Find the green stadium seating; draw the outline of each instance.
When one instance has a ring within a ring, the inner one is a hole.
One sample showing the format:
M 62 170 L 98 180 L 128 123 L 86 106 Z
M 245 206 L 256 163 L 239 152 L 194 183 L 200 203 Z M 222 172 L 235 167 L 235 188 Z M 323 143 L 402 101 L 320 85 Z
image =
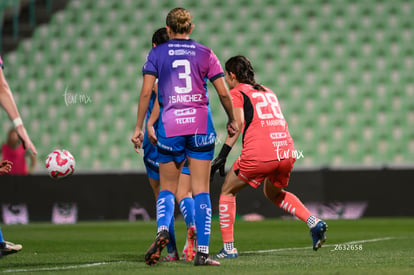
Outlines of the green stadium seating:
M 323 0 L 281 1 L 258 0 L 254 1 L 199 1 L 181 0 L 176 5 L 187 7 L 193 15 L 196 27 L 192 37 L 213 49 L 223 64 L 231 55 L 244 54 L 250 58 L 255 69 L 257 81 L 274 90 L 279 99 L 297 149 L 303 150 L 304 158 L 297 161 L 295 166 L 400 165 L 414 164 L 414 77 L 412 73 L 414 65 L 412 10 L 414 3 L 402 0 L 330 1 Z M 22 42 L 16 51 L 3 56 L 6 66 L 5 73 L 15 94 L 25 122 L 43 159 L 55 147 L 64 147 L 74 153 L 80 170 L 114 170 L 144 169 L 141 155 L 136 154 L 129 140 L 135 125 L 139 89 L 142 82 L 140 69 L 151 46 L 150 40 L 154 30 L 165 25 L 165 16 L 174 5 L 168 1 L 142 1 L 124 0 L 116 1 L 72 0 L 65 10 L 55 14 L 49 23 L 38 28 L 30 39 Z M 211 84 L 209 84 L 210 100 L 219 139 L 224 142 L 226 122 L 223 109 Z M 229 157 L 228 166 L 236 159 L 241 145 L 239 141 Z M 65 91 L 78 96 L 78 102 L 67 103 L 64 98 Z M 81 96 L 88 96 L 93 102 L 79 102 Z M 0 127 L 4 133 L 11 124 L 7 122 Z

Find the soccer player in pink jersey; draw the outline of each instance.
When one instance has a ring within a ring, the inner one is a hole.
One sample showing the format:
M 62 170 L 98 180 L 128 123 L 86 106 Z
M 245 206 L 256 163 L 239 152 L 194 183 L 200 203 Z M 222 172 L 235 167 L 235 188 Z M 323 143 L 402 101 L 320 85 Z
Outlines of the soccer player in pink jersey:
M 197 243 L 197 253 L 194 261 L 194 265 L 217 265 L 221 264 L 209 257 L 209 248 L 211 228 L 211 203 L 209 191 L 210 165 L 214 155 L 214 149 L 216 134 L 214 129 L 211 111 L 209 107 L 206 80 L 210 80 L 215 88 L 228 117 L 227 129 L 230 136 L 234 135 L 238 130 L 234 118 L 230 95 L 224 80 L 224 73 L 216 55 L 209 48 L 190 39 L 190 34 L 194 27 L 190 13 L 182 8 L 175 8 L 168 13 L 166 20 L 166 26 L 170 39 L 167 43 L 162 44 L 152 49 L 149 54 L 142 70 L 144 77 L 138 106 L 137 121 L 135 131 L 131 139 L 135 146 L 140 147 L 144 135 L 142 129 L 143 123 L 155 81 L 158 77 L 158 100 L 160 108 L 160 115 L 157 130 L 157 144 L 159 157 L 160 177 L 161 190 L 157 202 L 157 237 L 146 253 L 145 258 L 146 263 L 150 265 L 157 263 L 162 250 L 169 241 L 169 234 L 168 229 L 174 209 L 174 199 L 183 163 L 187 160 L 191 175 L 191 184 L 194 197 L 195 219 Z
M 13 128 L 8 132 L 6 144 L 5 142 L 1 147 L 2 160 L 8 160 L 13 162 L 13 167 L 9 174 L 12 175 L 27 175 L 32 173 L 35 167 L 36 163 L 36 157 L 25 149 L 19 139 L 16 129 Z M 27 154 L 30 159 L 30 165 L 28 169 L 26 159 Z
M 223 185 L 219 201 L 219 216 L 220 226 L 224 247 L 215 257 L 220 258 L 235 258 L 239 255 L 234 245 L 233 231 L 236 211 L 236 193 L 248 185 L 257 188 L 264 182 L 264 195 L 274 204 L 307 223 L 310 229 L 313 242 L 313 249 L 317 250 L 326 239 L 325 233 L 327 226 L 325 222 L 313 216 L 310 212 L 294 194 L 283 190 L 288 184 L 289 179 L 296 157 L 293 141 L 289 133 L 287 124 L 282 113 L 277 97 L 270 89 L 256 83 L 253 68 L 249 60 L 243 56 L 234 56 L 225 63 L 225 79 L 230 88 L 234 109 L 235 117 L 239 127 L 243 129 L 241 154 L 233 165 L 232 169 L 228 172 Z M 232 137 L 228 136 L 217 158 L 213 161 L 211 171 L 212 177 L 217 170 L 224 171 L 224 167 L 228 154 L 238 138 L 239 133 Z
M 21 119 L 11 91 L 4 75 L 3 72 L 4 65 L 0 56 L 0 104 L 5 110 L 11 120 L 12 120 L 15 127 L 24 147 L 30 150 L 33 155 L 36 155 L 37 153 L 36 149 L 28 135 Z M 0 257 L 10 254 L 18 252 L 23 248 L 20 244 L 15 244 L 4 240 L 3 235 L 0 228 Z M 4 174 L 9 173 L 12 168 L 13 162 L 6 160 L 0 161 L 0 175 Z

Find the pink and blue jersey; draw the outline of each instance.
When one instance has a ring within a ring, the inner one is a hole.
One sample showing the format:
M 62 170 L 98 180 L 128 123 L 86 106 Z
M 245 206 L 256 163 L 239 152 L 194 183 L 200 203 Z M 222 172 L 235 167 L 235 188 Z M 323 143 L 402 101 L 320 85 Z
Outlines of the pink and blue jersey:
M 0 68 L 4 69 L 4 66 L 3 61 L 0 55 Z
M 148 55 L 147 60 L 142 69 L 143 74 L 151 74 L 158 78 L 158 89 L 160 109 L 160 116 L 161 122 L 158 126 L 158 131 L 167 137 L 171 137 L 198 134 L 206 134 L 211 131 L 207 127 L 212 125 L 212 118 L 209 106 L 206 81 L 208 78 L 211 82 L 220 77 L 224 77 L 223 70 L 218 59 L 211 49 L 190 39 L 173 39 L 152 49 Z

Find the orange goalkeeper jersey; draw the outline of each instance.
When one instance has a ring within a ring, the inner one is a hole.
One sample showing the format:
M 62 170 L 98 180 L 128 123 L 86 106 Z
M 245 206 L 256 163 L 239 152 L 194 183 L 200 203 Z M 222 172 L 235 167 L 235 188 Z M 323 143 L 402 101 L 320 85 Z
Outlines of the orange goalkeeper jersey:
M 230 91 L 232 98 L 234 108 L 241 107 L 244 111 L 244 122 L 242 136 L 242 148 L 241 155 L 242 159 L 251 160 L 269 161 L 290 158 L 294 157 L 294 148 L 293 141 L 289 133 L 287 124 L 282 113 L 278 100 L 274 92 L 263 86 L 266 91 L 255 90 L 252 85 L 240 83 Z

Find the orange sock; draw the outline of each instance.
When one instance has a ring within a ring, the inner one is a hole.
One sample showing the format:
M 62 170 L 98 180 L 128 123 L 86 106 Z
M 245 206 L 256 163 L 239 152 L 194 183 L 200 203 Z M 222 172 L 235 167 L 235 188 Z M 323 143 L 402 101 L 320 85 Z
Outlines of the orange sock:
M 236 212 L 236 198 L 227 196 L 221 195 L 219 201 L 219 218 L 220 226 L 223 242 L 223 243 L 234 242 L 234 238 L 233 234 L 234 228 L 234 224 Z
M 292 193 L 285 191 L 281 191 L 281 192 L 277 198 L 272 202 L 289 213 L 295 216 L 301 220 L 305 222 L 307 222 L 308 217 L 311 215 L 310 211 L 306 208 L 300 200 Z

